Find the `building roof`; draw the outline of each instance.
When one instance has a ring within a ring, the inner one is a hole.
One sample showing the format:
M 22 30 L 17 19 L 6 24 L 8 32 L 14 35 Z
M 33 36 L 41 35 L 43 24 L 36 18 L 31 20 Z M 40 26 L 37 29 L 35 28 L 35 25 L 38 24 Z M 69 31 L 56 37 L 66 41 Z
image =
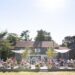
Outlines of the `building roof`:
M 20 40 L 22 41 L 17 41 L 16 44 L 15 48 L 16 47 L 33 47 L 33 41 L 26 41 Z
M 53 48 L 59 47 L 58 44 L 53 41 L 25 41 L 21 40 L 23 41 L 18 41 L 16 42 L 16 46 L 14 47 L 22 47 L 20 48 L 25 47 L 42 47 L 44 48 L 53 47 L 51 48 L 55 47 Z

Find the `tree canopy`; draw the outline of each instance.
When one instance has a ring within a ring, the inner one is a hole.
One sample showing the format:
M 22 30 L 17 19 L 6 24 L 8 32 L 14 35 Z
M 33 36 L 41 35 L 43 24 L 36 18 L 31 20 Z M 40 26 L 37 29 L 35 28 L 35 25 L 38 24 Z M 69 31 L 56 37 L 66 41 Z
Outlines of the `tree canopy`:
M 65 46 L 71 49 L 69 53 L 69 58 L 71 59 L 75 59 L 75 36 L 66 36 L 63 41 L 62 44 L 62 46 Z
M 12 46 L 10 42 L 9 43 L 10 38 L 8 41 L 7 36 L 8 33 L 6 32 L 1 32 L 0 35 L 0 58 L 4 60 L 5 62 L 7 58 L 13 55 L 11 55 L 12 53 L 10 49 L 12 48 Z
M 3 31 L 5 32 L 0 32 L 0 40 L 2 40 L 7 33 L 7 31 Z
M 22 38 L 26 41 L 30 40 L 29 39 L 29 31 L 27 29 L 25 32 L 24 30 L 21 34 L 21 38 Z
M 17 34 L 13 33 L 8 33 L 7 39 L 11 44 L 13 47 L 15 45 L 17 40 L 21 40 L 20 39 Z
M 35 39 L 35 41 L 51 41 L 52 37 L 51 39 L 50 33 L 43 30 L 39 30 L 38 32 L 37 30 L 37 35 Z
M 52 58 L 56 56 L 56 54 L 54 50 L 52 49 L 54 48 L 48 48 L 48 49 L 46 53 L 48 57 L 48 58 Z

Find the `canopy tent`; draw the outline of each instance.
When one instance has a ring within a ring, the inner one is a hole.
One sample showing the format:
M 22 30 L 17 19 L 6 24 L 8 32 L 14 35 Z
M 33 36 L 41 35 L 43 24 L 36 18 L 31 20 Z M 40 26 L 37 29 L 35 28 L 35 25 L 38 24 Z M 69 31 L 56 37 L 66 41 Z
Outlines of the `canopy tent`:
M 58 53 L 65 53 L 70 51 L 70 49 L 53 49 Z
M 21 54 L 26 50 L 21 50 L 23 49 L 19 50 L 12 50 L 12 52 Z

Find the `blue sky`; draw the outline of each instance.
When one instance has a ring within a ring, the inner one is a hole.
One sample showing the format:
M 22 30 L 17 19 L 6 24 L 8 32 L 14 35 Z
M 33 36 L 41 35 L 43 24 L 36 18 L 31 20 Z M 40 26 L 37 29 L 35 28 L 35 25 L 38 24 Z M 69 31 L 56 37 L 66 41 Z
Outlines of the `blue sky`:
M 19 34 L 23 31 L 28 29 L 30 31 L 30 35 L 33 39 L 36 35 L 36 31 L 42 29 L 47 31 L 51 33 L 52 38 L 58 43 L 60 44 L 66 35 L 67 36 L 71 36 L 75 35 L 75 0 L 0 0 L 0 32 L 6 30 L 9 32 L 17 33 Z

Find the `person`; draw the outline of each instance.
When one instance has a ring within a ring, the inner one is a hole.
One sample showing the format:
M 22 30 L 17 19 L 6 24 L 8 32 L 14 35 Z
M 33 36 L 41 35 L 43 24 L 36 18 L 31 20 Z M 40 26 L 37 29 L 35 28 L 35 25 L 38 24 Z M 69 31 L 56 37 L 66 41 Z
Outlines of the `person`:
M 60 59 L 60 66 L 64 66 L 64 59 Z
M 72 68 L 74 64 L 74 63 L 73 59 L 70 60 L 71 66 Z
M 55 63 L 53 59 L 51 62 L 52 66 L 52 69 L 56 69 Z

